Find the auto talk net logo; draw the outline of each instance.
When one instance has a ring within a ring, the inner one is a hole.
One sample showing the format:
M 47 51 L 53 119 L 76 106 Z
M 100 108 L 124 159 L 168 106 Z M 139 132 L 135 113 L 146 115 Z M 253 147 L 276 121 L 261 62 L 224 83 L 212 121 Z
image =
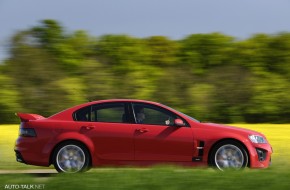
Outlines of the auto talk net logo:
M 33 190 L 34 189 L 38 190 L 39 189 L 43 189 L 45 188 L 45 184 L 6 184 L 5 186 L 4 184 L 4 189 L 29 189 Z

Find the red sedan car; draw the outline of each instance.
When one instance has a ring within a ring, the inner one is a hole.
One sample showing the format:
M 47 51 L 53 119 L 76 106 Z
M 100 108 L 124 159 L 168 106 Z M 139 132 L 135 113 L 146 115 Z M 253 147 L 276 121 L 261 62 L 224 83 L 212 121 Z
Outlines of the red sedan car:
M 255 168 L 265 168 L 269 166 L 271 158 L 272 149 L 265 136 L 255 131 L 210 123 L 202 123 L 193 118 L 164 105 L 158 103 L 140 100 L 117 99 L 90 102 L 73 107 L 46 118 L 36 114 L 16 113 L 21 120 L 19 135 L 15 146 L 16 160 L 26 164 L 41 166 L 48 166 L 53 164 L 58 172 L 78 172 L 87 170 L 91 167 L 104 166 L 136 165 L 140 166 L 164 163 L 191 166 L 214 166 L 221 170 L 230 168 L 239 169 L 246 167 Z

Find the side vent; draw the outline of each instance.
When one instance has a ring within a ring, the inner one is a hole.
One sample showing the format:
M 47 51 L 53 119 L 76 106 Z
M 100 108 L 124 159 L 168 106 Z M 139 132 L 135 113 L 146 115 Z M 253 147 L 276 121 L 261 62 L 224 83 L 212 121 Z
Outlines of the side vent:
M 198 146 L 197 147 L 198 153 L 198 157 L 194 157 L 192 158 L 192 162 L 201 162 L 202 161 L 202 157 L 204 153 L 204 143 L 205 145 L 204 141 L 200 141 Z
M 198 157 L 203 156 L 204 152 L 204 141 L 200 141 L 199 144 L 198 148 L 197 146 L 198 152 L 198 156 L 200 156 Z

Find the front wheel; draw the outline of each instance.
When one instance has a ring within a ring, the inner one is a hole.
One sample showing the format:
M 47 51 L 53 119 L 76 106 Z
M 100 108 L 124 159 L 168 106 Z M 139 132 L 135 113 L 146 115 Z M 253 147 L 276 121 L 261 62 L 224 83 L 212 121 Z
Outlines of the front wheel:
M 89 168 L 90 162 L 90 156 L 89 152 L 86 147 L 82 144 L 77 142 L 71 141 L 66 142 L 62 143 L 55 149 L 53 157 L 53 163 L 55 168 L 58 172 L 73 173 L 85 171 Z
M 244 147 L 238 142 L 231 140 L 226 140 L 228 141 L 223 141 L 214 146 L 213 150 L 211 151 L 210 158 L 210 163 L 213 167 L 214 166 L 223 171 L 229 169 L 240 169 L 245 168 L 248 164 L 248 155 Z

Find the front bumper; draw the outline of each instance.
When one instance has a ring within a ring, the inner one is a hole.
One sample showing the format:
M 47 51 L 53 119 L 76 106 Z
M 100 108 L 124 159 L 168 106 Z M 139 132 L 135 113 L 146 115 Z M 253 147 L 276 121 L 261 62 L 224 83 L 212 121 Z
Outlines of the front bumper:
M 272 148 L 270 144 L 251 144 L 253 145 L 252 148 L 249 149 L 250 163 L 250 167 L 253 168 L 266 168 L 270 166 L 271 164 L 271 156 L 273 152 Z

